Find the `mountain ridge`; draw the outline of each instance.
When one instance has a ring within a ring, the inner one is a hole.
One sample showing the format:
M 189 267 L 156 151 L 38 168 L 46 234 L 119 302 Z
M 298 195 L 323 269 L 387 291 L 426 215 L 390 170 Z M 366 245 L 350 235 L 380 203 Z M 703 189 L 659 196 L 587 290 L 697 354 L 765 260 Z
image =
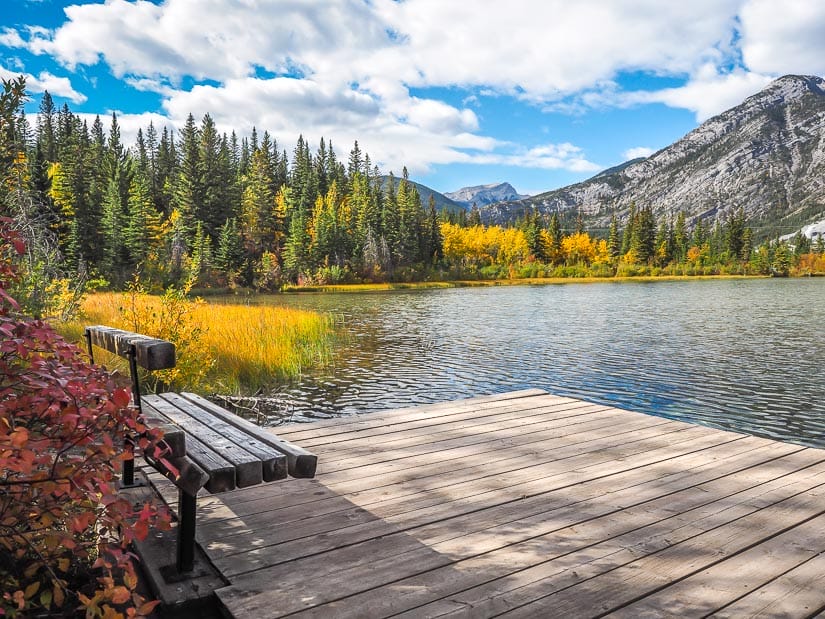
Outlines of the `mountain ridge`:
M 465 187 L 453 192 L 448 192 L 443 194 L 448 198 L 469 208 L 475 205 L 480 207 L 503 201 L 521 200 L 530 196 L 519 194 L 509 182 L 501 182 Z
M 738 105 L 709 119 L 677 141 L 645 158 L 614 166 L 584 181 L 522 199 L 505 201 L 484 206 L 481 210 L 482 219 L 488 223 L 505 223 L 533 210 L 545 215 L 555 212 L 568 217 L 581 216 L 589 227 L 605 227 L 614 214 L 620 220 L 626 219 L 631 204 L 650 206 L 658 217 L 674 217 L 682 209 L 692 224 L 699 220 L 708 223 L 727 217 L 741 207 L 749 224 L 761 228 L 763 238 L 825 218 L 825 80 L 814 76 L 787 75 L 776 80 Z

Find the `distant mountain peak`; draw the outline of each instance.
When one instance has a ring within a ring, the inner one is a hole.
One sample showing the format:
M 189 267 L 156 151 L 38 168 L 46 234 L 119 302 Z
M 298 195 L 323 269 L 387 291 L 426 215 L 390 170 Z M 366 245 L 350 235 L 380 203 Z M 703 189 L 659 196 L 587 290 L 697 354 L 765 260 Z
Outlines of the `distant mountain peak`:
M 525 195 L 519 194 L 511 184 L 506 182 L 467 187 L 444 194 L 452 200 L 469 208 L 474 204 L 480 207 L 498 202 L 518 200 L 529 197 Z

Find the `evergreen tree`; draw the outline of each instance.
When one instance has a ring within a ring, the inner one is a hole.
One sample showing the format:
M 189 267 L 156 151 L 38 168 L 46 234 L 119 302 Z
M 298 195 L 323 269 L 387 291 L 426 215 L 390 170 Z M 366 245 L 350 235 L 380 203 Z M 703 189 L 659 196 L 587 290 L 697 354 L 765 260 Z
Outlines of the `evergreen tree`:
M 627 223 L 623 231 L 621 249 L 621 255 L 624 256 L 632 249 L 632 242 L 638 221 L 635 203 L 631 203 L 629 210 Z
M 526 217 L 522 228 L 525 235 L 530 253 L 537 262 L 546 262 L 547 258 L 542 233 L 542 229 L 541 220 L 536 210 L 534 210 Z
M 676 222 L 674 228 L 673 257 L 676 262 L 682 262 L 686 259 L 688 247 L 688 235 L 686 227 L 686 218 L 684 212 L 680 211 L 677 216 Z
M 548 225 L 548 258 L 552 260 L 553 263 L 556 263 L 561 254 L 561 248 L 563 233 L 561 228 L 561 224 L 558 213 L 554 212 L 551 216 Z
M 42 152 L 44 159 L 48 162 L 53 163 L 58 160 L 58 152 L 55 128 L 55 119 L 56 111 L 53 100 L 48 90 L 45 90 L 41 100 L 38 113 L 37 128 L 37 142 Z
M 655 244 L 656 236 L 655 219 L 650 207 L 644 207 L 638 213 L 637 220 L 634 225 L 631 240 L 631 250 L 637 262 L 641 264 L 649 263 L 655 256 Z
M 608 251 L 612 260 L 616 260 L 620 256 L 621 248 L 621 241 L 618 226 L 618 222 L 616 217 L 614 214 L 611 219 L 608 235 Z
M 482 223 L 480 213 L 480 211 L 476 203 L 473 203 L 470 210 L 467 220 L 467 227 L 480 226 Z
M 697 218 L 694 227 L 692 237 L 692 246 L 697 247 L 701 249 L 707 241 L 707 234 L 703 224 L 701 218 Z
M 226 221 L 222 227 L 220 232 L 218 245 L 215 253 L 214 260 L 215 267 L 228 277 L 235 273 L 239 272 L 243 267 L 245 253 L 242 238 L 237 223 L 237 219 L 231 218 Z
M 174 206 L 179 212 L 182 219 L 181 224 L 184 234 L 187 239 L 195 228 L 196 214 L 202 211 L 203 197 L 203 189 L 200 177 L 201 169 L 200 159 L 199 134 L 193 115 L 189 114 L 180 135 L 179 149 L 180 153 L 180 162 L 176 180 L 173 185 L 174 191 L 173 202 Z
M 751 228 L 745 228 L 742 235 L 742 246 L 739 255 L 740 260 L 747 263 L 751 258 L 753 250 L 753 233 Z
M 160 237 L 160 217 L 156 210 L 152 201 L 149 183 L 146 174 L 136 174 L 132 181 L 129 194 L 128 207 L 128 222 L 126 228 L 124 241 L 129 252 L 130 262 L 133 266 L 142 263 L 158 245 Z

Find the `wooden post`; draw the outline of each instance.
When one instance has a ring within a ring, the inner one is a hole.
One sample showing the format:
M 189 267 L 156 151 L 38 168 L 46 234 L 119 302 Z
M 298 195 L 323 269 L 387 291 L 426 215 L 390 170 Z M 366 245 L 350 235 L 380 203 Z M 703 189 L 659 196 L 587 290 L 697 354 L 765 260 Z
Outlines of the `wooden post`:
M 125 487 L 130 487 L 135 485 L 134 474 L 134 442 L 131 436 L 127 435 L 124 440 L 124 448 L 127 453 L 127 457 L 123 460 L 122 479 L 122 485 Z M 142 413 L 141 406 L 139 380 L 137 366 L 137 352 L 134 344 L 130 344 L 127 356 L 129 363 L 132 386 L 133 399 L 139 413 Z
M 92 331 L 87 327 L 84 331 L 84 336 L 87 342 L 87 349 L 91 365 L 94 364 L 94 359 L 92 337 Z
M 190 572 L 194 569 L 196 508 L 197 499 L 195 494 L 191 494 L 181 489 L 179 493 L 178 509 L 179 513 L 176 568 L 179 574 Z

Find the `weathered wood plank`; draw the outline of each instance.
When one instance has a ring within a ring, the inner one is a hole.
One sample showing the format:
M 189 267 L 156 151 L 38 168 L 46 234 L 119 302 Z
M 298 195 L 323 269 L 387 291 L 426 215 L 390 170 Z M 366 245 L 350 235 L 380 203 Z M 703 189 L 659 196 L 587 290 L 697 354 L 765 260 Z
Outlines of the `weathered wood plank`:
M 412 413 L 383 420 L 373 420 L 369 415 L 341 427 L 332 426 L 319 429 L 300 428 L 289 434 L 289 440 L 300 441 L 302 445 L 310 443 L 317 445 L 346 442 L 373 435 L 390 434 L 407 431 L 417 427 L 438 427 L 443 423 L 461 420 L 469 420 L 516 411 L 527 411 L 534 408 L 564 404 L 593 404 L 549 395 L 537 395 L 518 400 L 499 400 L 478 404 L 468 405 L 446 406 L 435 411 L 432 415 L 416 416 Z M 278 432 L 283 428 L 279 427 Z
M 482 439 L 491 433 L 514 434 L 524 431 L 523 427 L 528 424 L 541 424 L 542 428 L 570 426 L 586 422 L 604 415 L 610 415 L 611 408 L 602 405 L 578 403 L 577 405 L 560 405 L 534 408 L 526 411 L 519 411 L 500 417 L 479 419 L 419 427 L 412 430 L 392 434 L 360 436 L 336 447 L 329 460 L 324 459 L 324 470 L 329 471 L 332 464 L 339 466 L 342 460 L 358 460 L 377 454 L 385 454 L 389 459 L 404 451 L 406 447 L 411 447 L 417 451 L 430 444 L 441 443 L 446 440 L 470 437 Z M 328 447 L 328 444 L 312 448 Z
M 598 576 L 553 593 L 552 600 L 554 612 L 559 616 L 568 616 L 581 606 L 582 599 L 586 599 L 597 614 L 616 610 L 624 605 L 704 569 L 728 555 L 740 552 L 752 545 L 761 543 L 784 531 L 790 522 L 800 522 L 822 514 L 825 489 L 822 485 L 764 507 L 745 516 L 730 524 L 715 528 L 603 573 Z M 532 617 L 547 605 L 546 595 L 501 616 L 507 617 Z
M 161 370 L 175 367 L 175 346 L 170 342 L 135 333 L 99 325 L 86 327 L 85 332 L 90 335 L 92 344 L 109 351 L 122 357 L 126 357 L 132 344 L 136 347 L 136 361 L 139 366 L 149 370 Z
M 710 615 L 714 619 L 736 619 L 743 617 L 770 619 L 778 617 L 809 616 L 825 608 L 825 553 L 821 553 L 816 556 L 761 587 Z M 790 548 L 794 547 L 796 540 L 791 539 Z
M 289 522 L 292 516 L 298 520 L 345 510 L 354 505 L 368 510 L 384 519 L 440 503 L 465 498 L 484 492 L 513 488 L 509 478 L 523 468 L 522 459 L 515 457 L 464 469 L 453 476 L 434 479 L 418 477 L 394 485 L 390 488 L 377 488 L 353 494 L 341 495 L 324 486 L 311 493 L 317 500 L 301 500 L 292 492 L 259 492 L 245 500 L 233 500 L 232 516 L 253 525 L 258 514 L 263 518 L 275 519 L 280 523 Z M 801 448 L 748 437 L 733 444 L 726 443 L 709 448 L 702 453 L 685 456 L 685 470 L 665 474 L 661 480 L 693 476 L 712 466 L 714 475 L 742 462 L 764 461 Z M 639 467 L 603 480 L 615 490 L 627 484 L 636 485 L 639 477 L 649 484 L 651 472 Z M 556 457 L 548 456 L 533 463 L 532 468 L 558 466 Z M 582 485 L 582 500 L 592 494 L 594 485 Z M 213 524 L 218 527 L 221 521 L 215 517 Z M 559 458 L 564 457 L 563 448 L 559 448 Z M 244 498 L 253 493 L 246 492 Z
M 155 414 L 153 409 L 148 406 L 142 412 L 142 417 L 146 425 L 151 428 L 159 428 L 163 433 L 163 440 L 170 450 L 169 457 L 183 457 L 186 453 L 185 433 L 180 427 L 170 422 L 168 418 Z
M 672 585 L 665 590 L 656 592 L 611 613 L 610 617 L 629 619 L 640 619 L 667 616 L 679 617 L 692 616 L 705 616 L 715 612 L 821 554 L 825 549 L 825 515 L 795 526 L 751 548 L 723 560 Z
M 225 468 L 227 462 L 232 470 L 233 483 L 225 487 L 226 490 L 258 484 L 262 482 L 262 465 L 260 460 L 236 444 L 208 425 L 196 419 L 172 403 L 157 395 L 147 395 L 142 398 L 145 404 L 151 407 L 158 414 L 165 416 L 188 433 L 187 452 L 190 456 L 212 475 L 220 475 L 215 471 Z M 224 488 L 224 481 L 210 480 L 209 490 L 215 492 L 214 488 Z
M 312 478 L 315 474 L 317 463 L 317 456 L 303 448 L 293 444 L 279 437 L 273 433 L 265 430 L 233 414 L 195 394 L 189 393 L 181 393 L 186 399 L 209 411 L 214 416 L 236 427 L 253 436 L 260 441 L 276 449 L 287 456 L 289 475 L 298 478 Z
M 175 393 L 164 393 L 159 396 L 182 411 L 189 416 L 205 425 L 256 458 L 261 461 L 263 477 L 263 481 L 273 481 L 287 478 L 287 457 L 281 452 L 250 435 L 246 432 L 218 418 L 211 412 Z M 245 487 L 244 484 L 239 483 L 237 487 Z
M 154 449 L 149 448 L 144 454 L 144 458 L 162 475 L 174 483 L 176 487 L 193 496 L 197 494 L 199 490 L 209 483 L 210 475 L 195 462 L 187 456 L 175 457 L 163 457 L 177 470 L 172 470 L 164 464 L 162 460 L 155 457 Z
M 366 534 L 386 535 L 393 531 L 403 531 L 416 528 L 415 537 L 427 543 L 435 543 L 445 536 L 453 536 L 456 527 L 465 532 L 478 528 L 485 530 L 504 521 L 513 521 L 545 511 L 548 493 L 574 486 L 578 486 L 587 480 L 601 477 L 603 468 L 589 466 L 582 470 L 571 470 L 548 477 L 544 475 L 531 483 L 515 487 L 509 492 L 485 492 L 469 499 L 458 500 L 452 503 L 446 501 L 432 507 L 417 510 L 399 519 L 385 518 L 383 523 L 366 529 Z M 271 529 L 264 531 L 252 529 L 233 538 L 231 548 L 220 555 L 216 552 L 221 548 L 227 548 L 225 539 L 209 549 L 215 551 L 213 560 L 230 577 L 242 570 L 259 569 L 271 561 L 269 554 L 253 557 L 246 553 L 238 560 L 232 549 L 245 547 L 241 537 L 246 537 L 259 550 L 279 544 L 279 560 L 292 556 L 286 551 L 284 542 L 310 537 L 322 532 L 328 533 L 321 541 L 325 550 L 334 546 L 341 537 L 352 535 L 353 531 L 348 529 L 332 532 L 347 523 L 340 518 L 324 517 L 320 523 L 328 529 L 317 530 L 318 521 L 309 520 L 292 526 L 289 530 Z M 644 457 L 626 465 L 626 469 L 668 460 L 678 453 L 678 447 L 654 437 L 646 447 Z M 690 441 L 689 449 L 720 442 L 721 438 L 716 433 L 701 441 Z M 313 541 L 306 540 L 294 548 L 303 555 L 309 551 L 318 551 Z M 658 449 L 649 449 L 658 445 Z
M 460 583 L 465 586 L 474 581 L 507 581 L 508 575 L 533 566 L 546 567 L 549 560 L 558 555 L 564 564 L 552 567 L 552 573 L 579 580 L 570 568 L 580 565 L 586 571 L 588 562 L 601 555 L 610 562 L 622 544 L 603 544 L 601 552 L 586 549 L 595 542 L 622 534 L 635 536 L 636 544 L 649 544 L 654 534 L 669 548 L 673 535 L 679 540 L 678 530 L 689 541 L 697 533 L 696 529 L 685 530 L 685 524 L 671 507 L 702 509 L 704 516 L 710 511 L 726 523 L 737 523 L 744 513 L 758 512 L 759 507 L 747 504 L 761 493 L 758 482 L 746 490 L 739 503 L 743 511 L 735 512 L 731 504 L 718 494 L 708 502 L 708 487 L 687 487 L 681 496 L 665 493 L 653 503 L 643 501 L 638 506 L 637 518 L 627 520 L 616 517 L 616 510 L 608 510 L 596 500 L 591 509 L 602 510 L 601 518 L 593 518 L 594 514 L 579 504 L 557 512 L 549 530 L 537 538 L 534 531 L 511 527 L 490 531 L 475 529 L 468 535 L 484 545 L 479 548 L 472 539 L 455 538 L 438 544 L 423 544 L 419 550 L 406 550 L 406 560 L 396 564 L 394 556 L 375 547 L 371 555 L 373 562 L 367 578 L 373 578 L 373 572 L 380 573 L 384 581 L 392 584 L 365 599 L 348 601 L 334 608 L 319 608 L 319 616 L 344 616 L 342 608 L 354 608 L 354 616 L 385 616 L 416 605 L 416 600 L 431 593 L 431 586 L 439 593 L 439 583 Z M 317 604 L 324 595 L 329 601 L 372 589 L 373 580 L 363 580 L 347 575 L 347 563 L 336 562 L 343 574 L 323 573 L 325 584 L 323 593 L 306 592 L 309 598 L 303 597 L 306 588 L 290 579 L 289 573 L 302 571 L 302 561 L 250 574 L 252 580 L 266 573 L 268 577 L 288 578 L 285 589 L 261 593 L 258 597 L 266 597 L 278 608 L 287 603 L 285 614 L 311 605 L 305 603 L 308 598 Z M 234 577 L 235 593 L 255 587 L 244 577 Z M 443 557 L 452 555 L 458 546 L 469 549 L 449 564 L 440 564 Z M 784 481 L 773 491 L 784 497 L 791 493 Z M 436 616 L 425 607 L 412 612 L 410 616 Z M 545 614 L 551 606 L 540 606 L 541 610 L 531 609 L 535 616 L 562 616 Z M 588 553 L 583 561 L 581 556 L 570 558 L 578 547 Z M 225 602 L 233 593 L 231 588 L 218 593 Z M 478 606 L 465 606 L 480 612 L 476 616 L 492 616 Z M 709 483 L 721 489 L 726 482 L 723 478 Z M 719 520 L 704 525 L 712 531 L 720 525 Z M 782 469 L 776 469 L 766 477 L 782 476 Z M 623 560 L 631 561 L 639 555 L 631 551 Z M 514 545 L 515 536 L 522 536 L 525 541 Z M 648 530 L 639 532 L 639 524 L 648 524 Z M 600 569 L 608 570 L 616 565 L 607 564 Z M 461 532 L 466 528 L 458 523 L 455 528 Z M 585 598 L 578 598 L 579 612 Z M 800 488 L 809 488 L 811 484 L 803 482 Z M 425 576 L 432 570 L 436 570 L 430 579 Z M 670 522 L 664 529 L 660 522 Z M 331 559 L 338 551 L 326 555 Z M 496 611 L 507 610 L 499 605 Z M 510 538 L 500 538 L 504 532 Z
M 289 615 L 312 617 L 461 616 L 595 616 L 613 611 L 654 608 L 682 583 L 682 594 L 709 584 L 705 574 L 747 573 L 753 594 L 723 587 L 709 594 L 714 610 L 760 608 L 795 609 L 792 596 L 782 596 L 782 582 L 799 587 L 808 609 L 788 616 L 807 616 L 820 610 L 812 567 L 819 558 L 817 519 L 825 523 L 825 452 L 611 409 L 572 416 L 565 420 L 542 408 L 571 409 L 535 394 L 509 401 L 437 406 L 428 411 L 406 410 L 398 421 L 389 412 L 373 424 L 369 414 L 336 428 L 337 421 L 323 422 L 313 437 L 312 423 L 286 435 L 314 442 L 320 463 L 317 479 L 250 488 L 201 500 L 201 510 L 211 518 L 199 538 L 232 585 L 217 594 L 231 615 L 242 617 Z M 709 606 L 697 606 L 695 612 L 707 614 Z M 693 604 L 679 610 L 690 616 Z
M 409 419 L 419 419 L 423 416 L 430 418 L 437 418 L 444 411 L 453 411 L 477 409 L 487 404 L 538 396 L 563 397 L 551 395 L 541 389 L 528 389 L 517 391 L 473 397 L 462 399 L 374 412 L 334 418 L 307 423 L 299 422 L 288 423 L 278 426 L 278 432 L 285 436 L 289 436 L 291 440 L 297 440 L 305 432 L 315 435 L 331 429 L 336 433 L 349 427 L 356 427 L 362 424 L 372 424 L 395 423 Z M 574 398 L 564 398 L 570 400 Z

